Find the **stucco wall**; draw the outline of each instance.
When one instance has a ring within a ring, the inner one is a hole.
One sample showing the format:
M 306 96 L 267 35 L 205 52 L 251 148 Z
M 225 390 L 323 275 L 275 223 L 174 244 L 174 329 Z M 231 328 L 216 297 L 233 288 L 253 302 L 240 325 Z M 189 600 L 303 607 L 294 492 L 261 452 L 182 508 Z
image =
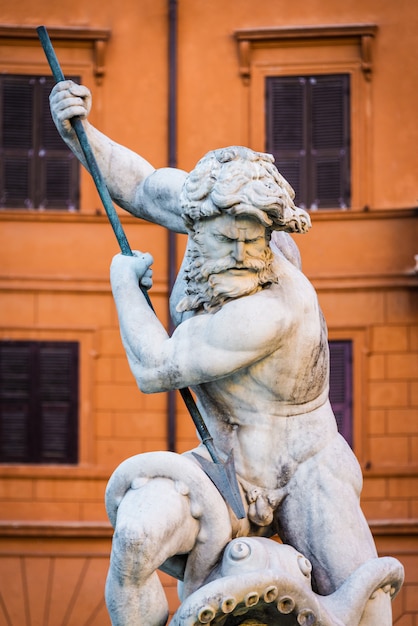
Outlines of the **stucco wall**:
M 347 42 L 349 58 L 358 86 L 352 121 L 358 138 L 355 172 L 359 203 L 350 211 L 315 212 L 312 232 L 296 239 L 301 248 L 304 271 L 314 283 L 333 338 L 354 341 L 354 446 L 364 472 L 363 508 L 374 529 L 381 553 L 397 555 L 406 564 L 406 584 L 394 607 L 398 626 L 418 626 L 418 370 L 417 279 L 414 267 L 417 250 L 416 185 L 417 159 L 416 90 L 418 70 L 415 57 L 418 10 L 412 1 L 353 0 L 349 2 L 295 0 L 291 3 L 280 0 L 178 0 L 177 158 L 178 166 L 188 170 L 208 149 L 242 143 L 263 150 L 260 115 L 263 103 L 253 84 L 243 82 L 235 32 L 244 29 L 362 24 L 377 25 L 372 48 L 372 78 L 368 82 L 358 66 L 359 40 Z M 81 342 L 80 465 L 74 468 L 1 466 L 0 517 L 3 521 L 0 565 L 5 573 L 0 624 L 23 624 L 22 605 L 27 623 L 42 626 L 107 623 L 102 605 L 91 605 L 78 615 L 78 599 L 70 613 L 46 619 L 36 580 L 52 580 L 52 563 L 67 558 L 62 570 L 73 591 L 88 572 L 97 571 L 97 588 L 102 588 L 110 542 L 102 498 L 107 479 L 117 464 L 129 455 L 167 447 L 167 395 L 145 396 L 139 392 L 125 362 L 108 281 L 109 262 L 118 249 L 89 175 L 83 172 L 79 215 L 17 210 L 0 212 L 0 337 L 18 339 L 69 339 Z M 145 0 L 111 2 L 64 0 L 58 3 L 24 0 L 2 7 L 1 26 L 110 29 L 103 60 L 104 74 L 100 82 L 95 77 L 92 44 L 75 40 L 57 42 L 56 49 L 66 74 L 78 73 L 93 92 L 92 122 L 115 140 L 143 154 L 156 168 L 167 165 L 168 118 L 167 1 Z M 165 230 L 122 216 L 131 247 L 150 251 L 155 259 L 155 283 L 151 296 L 159 318 L 166 323 L 168 242 Z M 0 39 L 0 72 L 50 74 L 37 38 L 21 38 L 4 29 Z M 188 449 L 195 441 L 194 429 L 181 403 L 177 407 L 177 450 Z M 280 46 L 269 45 L 251 56 L 258 69 L 281 60 Z M 298 42 L 293 50 L 305 70 L 310 63 Z M 175 604 L 174 586 L 165 578 L 173 608 Z M 50 528 L 30 531 L 25 524 L 36 524 Z M 179 237 L 177 254 L 180 259 L 185 240 Z M 325 49 L 324 68 L 333 62 Z M 17 571 L 13 587 L 7 573 Z M 56 530 L 56 542 L 47 540 Z

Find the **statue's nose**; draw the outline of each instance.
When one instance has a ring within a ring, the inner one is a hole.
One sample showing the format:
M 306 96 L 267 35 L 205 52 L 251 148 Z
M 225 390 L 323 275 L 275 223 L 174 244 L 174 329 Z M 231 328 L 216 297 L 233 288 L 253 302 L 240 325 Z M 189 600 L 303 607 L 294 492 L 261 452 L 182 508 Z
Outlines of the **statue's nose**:
M 239 261 L 243 261 L 245 257 L 245 242 L 240 241 L 236 241 L 235 244 L 235 251 L 234 255 L 236 260 Z

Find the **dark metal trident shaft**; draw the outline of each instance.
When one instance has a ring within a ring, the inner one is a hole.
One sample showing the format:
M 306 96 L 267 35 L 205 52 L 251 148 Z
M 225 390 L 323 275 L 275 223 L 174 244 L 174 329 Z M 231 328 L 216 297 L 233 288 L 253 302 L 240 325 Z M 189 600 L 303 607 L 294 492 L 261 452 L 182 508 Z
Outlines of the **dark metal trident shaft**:
M 208 429 L 191 393 L 189 388 L 183 388 L 179 390 L 201 438 L 211 457 L 214 465 L 199 455 L 194 455 L 198 460 L 204 470 L 214 483 L 237 517 L 241 519 L 245 517 L 245 513 L 236 477 L 232 451 L 224 464 L 219 457 Z M 97 163 L 80 118 L 76 117 L 71 119 L 71 124 L 76 134 L 90 172 L 94 180 L 96 187 L 123 255 L 134 256 L 114 206 L 106 184 Z M 65 79 L 47 31 L 44 26 L 37 27 L 37 32 L 55 81 L 59 82 Z M 146 289 L 140 287 L 150 307 L 153 308 Z

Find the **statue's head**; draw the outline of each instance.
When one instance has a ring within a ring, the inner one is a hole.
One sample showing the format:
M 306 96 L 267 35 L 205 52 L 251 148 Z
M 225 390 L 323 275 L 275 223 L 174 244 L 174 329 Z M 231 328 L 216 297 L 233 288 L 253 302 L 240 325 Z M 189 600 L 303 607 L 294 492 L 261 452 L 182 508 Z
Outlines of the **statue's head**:
M 271 155 L 259 153 L 243 147 L 230 147 L 209 152 L 202 158 L 186 179 L 181 195 L 182 214 L 193 243 L 188 245 L 189 264 L 185 271 L 186 295 L 176 308 L 181 312 L 203 308 L 209 311 L 215 311 L 227 301 L 245 295 L 250 295 L 278 281 L 273 254 L 268 244 L 273 230 L 283 230 L 289 232 L 305 232 L 310 226 L 309 214 L 293 204 L 294 191 L 278 171 Z M 240 241 L 247 251 L 244 259 L 231 249 Z
M 254 217 L 269 230 L 283 230 L 287 232 L 306 232 L 311 226 L 309 214 L 294 204 L 294 190 L 279 172 L 274 164 L 273 155 L 256 152 L 248 148 L 237 146 L 233 146 L 208 152 L 199 162 L 187 178 L 180 197 L 182 212 L 187 228 L 192 232 L 196 221 L 206 218 L 220 215 L 225 212 L 234 215 L 245 215 Z

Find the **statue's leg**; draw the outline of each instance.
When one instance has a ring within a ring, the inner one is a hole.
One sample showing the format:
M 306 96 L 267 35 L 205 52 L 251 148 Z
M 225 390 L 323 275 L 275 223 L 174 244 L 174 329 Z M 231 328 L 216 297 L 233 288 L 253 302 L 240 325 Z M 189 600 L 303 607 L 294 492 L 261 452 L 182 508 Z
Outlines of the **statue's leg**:
M 362 484 L 361 470 L 355 456 L 344 440 L 339 435 L 317 455 L 302 463 L 288 485 L 288 493 L 278 512 L 278 522 L 280 535 L 283 540 L 302 552 L 312 563 L 315 590 L 322 595 L 332 594 L 362 563 L 377 557 L 374 541 L 366 520 L 361 510 L 359 501 Z M 368 603 L 360 624 L 362 626 L 388 626 L 392 623 L 390 599 L 389 594 L 378 591 Z
M 190 515 L 189 500 L 172 480 L 164 478 L 156 478 L 137 489 L 129 489 L 118 508 L 117 518 L 112 546 L 111 562 L 106 585 L 106 602 L 113 626 L 161 626 L 166 623 L 168 615 L 168 605 L 156 571 L 166 559 L 178 553 L 187 553 L 194 547 L 199 528 L 198 522 Z

